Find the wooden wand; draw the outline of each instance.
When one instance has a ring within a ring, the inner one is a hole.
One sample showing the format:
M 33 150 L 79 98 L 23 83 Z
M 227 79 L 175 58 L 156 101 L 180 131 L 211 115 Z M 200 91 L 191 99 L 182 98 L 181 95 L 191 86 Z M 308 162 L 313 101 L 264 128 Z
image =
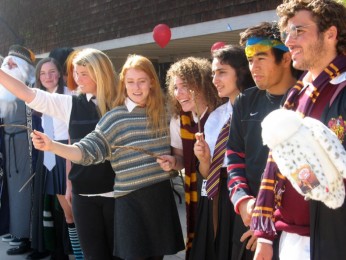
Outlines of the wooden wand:
M 198 130 L 199 133 L 202 133 L 201 129 L 200 116 L 200 115 L 197 102 L 196 99 L 195 92 L 192 90 L 190 90 L 190 92 L 192 95 L 192 96 L 196 109 L 197 116 Z

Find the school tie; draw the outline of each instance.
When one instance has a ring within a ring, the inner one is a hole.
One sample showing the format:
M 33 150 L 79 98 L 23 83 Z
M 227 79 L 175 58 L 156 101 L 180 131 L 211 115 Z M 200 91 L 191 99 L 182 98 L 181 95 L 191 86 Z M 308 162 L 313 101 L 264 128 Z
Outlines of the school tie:
M 215 148 L 210 168 L 208 174 L 206 186 L 207 195 L 209 199 L 213 198 L 217 195 L 219 187 L 221 167 L 223 165 L 224 157 L 225 157 L 226 145 L 228 138 L 229 134 L 230 120 L 228 120 L 225 124 L 221 130 L 217 139 Z
M 54 137 L 53 121 L 52 117 L 45 115 L 43 115 L 43 124 L 44 132 L 49 138 L 53 139 Z M 50 171 L 53 169 L 56 163 L 55 154 L 52 153 L 47 151 L 44 151 L 44 166 Z

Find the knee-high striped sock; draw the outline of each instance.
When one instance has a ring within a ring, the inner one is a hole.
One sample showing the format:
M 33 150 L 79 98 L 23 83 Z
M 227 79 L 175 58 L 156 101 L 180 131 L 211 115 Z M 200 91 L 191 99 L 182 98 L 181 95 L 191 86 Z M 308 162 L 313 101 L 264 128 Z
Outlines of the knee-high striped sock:
M 44 198 L 43 222 L 43 228 L 44 235 L 43 233 L 44 241 L 44 245 L 46 249 L 50 251 L 54 251 L 56 246 L 56 241 L 54 219 L 52 213 L 54 197 L 51 195 L 45 195 Z
M 83 260 L 84 258 L 82 250 L 80 246 L 79 240 L 75 225 L 74 223 L 68 223 L 68 231 L 71 244 L 74 255 L 76 260 Z

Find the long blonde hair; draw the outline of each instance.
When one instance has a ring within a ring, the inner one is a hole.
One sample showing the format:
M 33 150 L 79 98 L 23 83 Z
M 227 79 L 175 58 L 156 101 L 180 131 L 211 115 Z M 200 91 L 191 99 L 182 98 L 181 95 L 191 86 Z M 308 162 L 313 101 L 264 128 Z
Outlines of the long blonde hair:
M 124 105 L 127 95 L 125 83 L 125 78 L 126 72 L 130 69 L 135 69 L 140 70 L 147 74 L 151 81 L 151 86 L 150 90 L 149 95 L 146 102 L 146 112 L 149 119 L 149 125 L 156 133 L 161 134 L 166 134 L 167 130 L 167 114 L 165 109 L 164 98 L 157 74 L 153 65 L 151 61 L 144 56 L 132 54 L 133 55 L 129 55 L 120 73 L 120 79 L 118 88 L 119 94 L 115 101 L 115 106 Z
M 118 77 L 114 71 L 113 65 L 108 56 L 101 51 L 91 48 L 87 48 L 77 52 L 73 60 L 73 66 L 77 65 L 86 67 L 89 73 L 91 78 L 95 81 L 97 88 L 97 93 L 96 97 L 98 104 L 98 106 L 102 116 L 108 111 L 115 107 L 115 100 L 118 95 L 117 87 L 118 81 Z

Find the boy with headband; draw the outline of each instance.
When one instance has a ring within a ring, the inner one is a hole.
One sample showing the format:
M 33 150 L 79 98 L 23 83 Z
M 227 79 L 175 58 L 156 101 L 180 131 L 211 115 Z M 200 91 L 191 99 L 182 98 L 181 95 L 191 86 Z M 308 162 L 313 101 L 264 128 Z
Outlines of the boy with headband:
M 234 225 L 233 242 L 233 255 L 232 259 L 238 259 L 242 254 L 244 259 L 253 259 L 253 252 L 256 246 L 256 240 L 252 232 L 248 230 L 251 218 L 253 208 L 259 187 L 262 174 L 267 160 L 268 152 L 268 148 L 262 145 L 261 132 L 261 122 L 265 116 L 274 110 L 279 108 L 283 96 L 291 86 L 293 86 L 296 80 L 295 73 L 291 64 L 291 57 L 288 50 L 280 40 L 280 34 L 276 23 L 265 23 L 251 27 L 240 34 L 240 45 L 246 45 L 245 51 L 249 64 L 251 74 L 257 86 L 246 90 L 235 101 L 229 139 L 227 145 L 228 167 L 227 165 L 228 177 L 228 187 L 231 201 L 237 214 Z M 243 246 L 241 242 L 245 243 Z

